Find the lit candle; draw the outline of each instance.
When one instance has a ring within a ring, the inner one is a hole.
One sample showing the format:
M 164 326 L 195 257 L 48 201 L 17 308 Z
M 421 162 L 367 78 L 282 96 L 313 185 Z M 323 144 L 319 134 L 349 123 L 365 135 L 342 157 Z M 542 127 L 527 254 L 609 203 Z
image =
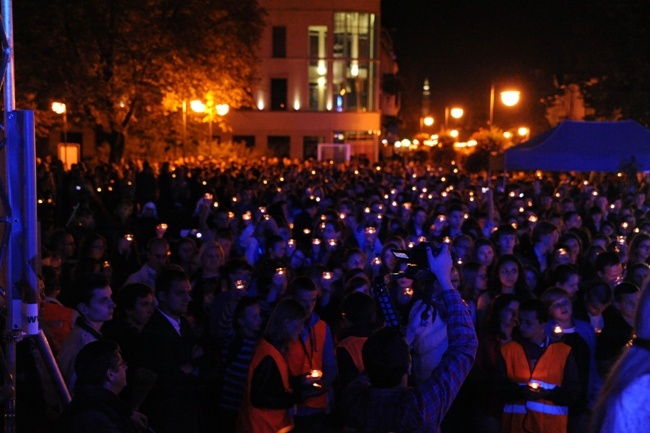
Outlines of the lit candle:
M 321 378 L 323 373 L 322 372 L 321 370 L 313 369 L 310 374 L 310 377 L 313 379 L 319 379 Z
M 326 271 L 324 271 L 322 275 L 322 278 L 325 280 L 331 280 L 333 275 L 332 272 Z
M 528 387 L 533 390 L 538 390 L 540 386 L 540 384 L 536 382 L 532 382 L 532 381 L 528 383 Z
M 557 325 L 554 328 L 554 333 L 557 335 L 562 334 L 563 330 L 562 330 L 561 326 Z

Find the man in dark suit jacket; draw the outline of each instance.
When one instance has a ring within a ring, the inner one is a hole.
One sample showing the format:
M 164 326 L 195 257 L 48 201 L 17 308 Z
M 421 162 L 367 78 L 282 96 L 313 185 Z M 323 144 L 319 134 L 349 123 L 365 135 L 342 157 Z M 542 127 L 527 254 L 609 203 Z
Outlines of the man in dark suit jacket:
M 159 305 L 139 336 L 136 348 L 136 356 L 137 366 L 146 368 L 156 373 L 158 377 L 156 382 L 143 403 L 142 410 L 149 417 L 152 428 L 158 433 L 196 433 L 199 427 L 199 409 L 198 392 L 199 388 L 198 369 L 195 364 L 199 354 L 188 320 L 183 316 L 187 311 L 190 300 L 191 285 L 183 269 L 176 265 L 169 265 L 160 269 L 156 281 L 156 295 Z

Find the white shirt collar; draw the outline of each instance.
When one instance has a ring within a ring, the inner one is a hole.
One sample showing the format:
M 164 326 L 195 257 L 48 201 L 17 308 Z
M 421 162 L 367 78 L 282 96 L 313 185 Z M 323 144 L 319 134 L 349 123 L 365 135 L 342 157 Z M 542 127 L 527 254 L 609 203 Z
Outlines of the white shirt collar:
M 178 320 L 170 316 L 165 313 L 160 309 L 157 310 L 170 322 L 170 323 L 174 328 L 180 337 L 181 333 L 180 320 Z

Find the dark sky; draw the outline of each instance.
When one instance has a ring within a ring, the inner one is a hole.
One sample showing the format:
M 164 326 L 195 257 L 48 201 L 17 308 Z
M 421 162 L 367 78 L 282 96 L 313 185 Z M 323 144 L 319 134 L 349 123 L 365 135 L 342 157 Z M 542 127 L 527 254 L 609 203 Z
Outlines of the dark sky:
M 462 105 L 467 111 L 466 123 L 477 126 L 487 123 L 490 83 L 495 82 L 497 89 L 510 85 L 518 86 L 522 91 L 521 106 L 512 112 L 502 113 L 498 106 L 495 112 L 495 125 L 506 116 L 516 116 L 523 122 L 539 116 L 540 103 L 536 91 L 525 91 L 530 86 L 552 86 L 554 74 L 570 72 L 579 66 L 576 54 L 591 51 L 599 45 L 604 33 L 598 31 L 598 22 L 607 22 L 607 7 L 603 1 L 600 8 L 591 7 L 597 0 L 588 1 L 556 0 L 539 1 L 529 0 L 382 0 L 382 22 L 392 33 L 404 91 L 403 117 L 406 122 L 418 122 L 422 82 L 427 76 L 431 84 L 432 106 L 437 123 L 442 119 L 445 105 Z

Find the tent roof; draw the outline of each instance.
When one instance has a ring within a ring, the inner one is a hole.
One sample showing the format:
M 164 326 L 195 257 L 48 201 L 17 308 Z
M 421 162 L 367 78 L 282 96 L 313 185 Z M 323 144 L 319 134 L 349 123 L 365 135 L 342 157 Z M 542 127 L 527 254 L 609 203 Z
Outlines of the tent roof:
M 616 122 L 593 122 L 565 121 L 556 127 L 544 132 L 521 144 L 505 151 L 505 169 L 560 171 L 598 171 L 615 172 L 623 170 L 632 163 L 636 164 L 638 170 L 650 170 L 650 131 L 634 121 L 629 120 Z

